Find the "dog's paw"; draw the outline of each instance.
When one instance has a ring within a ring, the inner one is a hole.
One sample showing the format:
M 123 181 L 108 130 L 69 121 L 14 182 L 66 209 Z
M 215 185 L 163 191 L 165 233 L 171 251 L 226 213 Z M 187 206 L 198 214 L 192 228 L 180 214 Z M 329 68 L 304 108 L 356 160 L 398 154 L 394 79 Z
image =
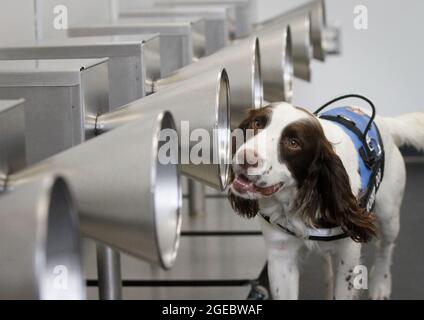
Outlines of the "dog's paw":
M 391 295 L 391 276 L 389 272 L 375 272 L 375 270 L 372 270 L 371 273 L 369 291 L 369 295 L 370 299 L 375 300 L 389 300 Z

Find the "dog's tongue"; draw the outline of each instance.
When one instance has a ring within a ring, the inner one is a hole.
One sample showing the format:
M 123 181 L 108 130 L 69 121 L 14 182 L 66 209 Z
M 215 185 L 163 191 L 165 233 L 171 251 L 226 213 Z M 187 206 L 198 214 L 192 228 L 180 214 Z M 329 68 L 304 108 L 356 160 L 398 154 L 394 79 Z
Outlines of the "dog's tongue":
M 263 188 L 255 186 L 254 184 L 245 177 L 241 175 L 242 176 L 237 176 L 234 180 L 232 186 L 240 193 L 245 193 L 247 192 L 260 193 L 265 196 L 269 196 L 276 192 L 282 184 L 279 184 Z
M 260 193 L 266 196 L 270 196 L 271 195 L 277 191 L 281 185 L 282 184 L 278 184 L 276 185 L 275 185 L 263 188 L 257 188 Z
M 256 192 L 256 189 L 253 183 L 243 176 L 239 176 L 235 178 L 232 185 L 237 191 L 241 193 L 245 193 L 249 191 L 252 192 Z

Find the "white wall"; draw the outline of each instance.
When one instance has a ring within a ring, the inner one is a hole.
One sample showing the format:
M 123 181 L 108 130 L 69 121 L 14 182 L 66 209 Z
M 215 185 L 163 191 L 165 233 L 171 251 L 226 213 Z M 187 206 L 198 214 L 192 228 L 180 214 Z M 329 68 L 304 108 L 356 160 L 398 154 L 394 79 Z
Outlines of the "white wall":
M 54 17 L 55 16 L 53 10 L 56 5 L 64 5 L 68 8 L 69 25 L 105 23 L 111 20 L 110 4 L 112 0 L 37 0 L 42 8 L 41 13 L 42 21 L 41 26 L 43 38 L 60 38 L 66 37 L 66 32 L 62 30 L 56 30 L 53 25 Z M 35 39 L 34 6 L 34 0 L 1 0 L 0 5 L 0 44 L 21 41 L 30 41 Z
M 313 78 L 311 83 L 295 80 L 295 103 L 312 109 L 335 96 L 346 93 L 359 93 L 367 95 L 375 102 L 381 114 L 392 115 L 407 111 L 424 110 L 424 100 L 421 94 L 421 86 L 424 73 L 424 38 L 422 34 L 424 27 L 424 0 L 326 0 L 327 8 L 327 17 L 329 22 L 336 20 L 341 24 L 343 45 L 341 56 L 328 58 L 325 64 L 313 61 Z M 69 24 L 73 24 L 106 22 L 110 17 L 109 4 L 111 0 L 40 0 L 44 2 L 43 11 L 43 22 L 44 36 L 50 38 L 64 36 L 64 32 L 53 29 L 53 7 L 57 4 L 66 4 L 69 10 Z M 0 44 L 12 41 L 26 41 L 34 38 L 33 0 L 2 0 L 0 4 Z M 257 0 L 257 19 L 261 20 L 308 1 L 302 0 Z M 369 12 L 369 29 L 359 31 L 353 28 L 353 7 L 359 4 L 367 5 Z M 153 0 L 120 0 L 125 7 L 148 3 Z
M 60 30 L 56 30 L 53 25 L 55 15 L 53 10 L 56 5 L 64 5 L 68 8 L 69 26 L 104 23 L 108 23 L 111 18 L 110 6 L 111 0 L 37 0 L 43 3 L 43 22 L 44 38 L 57 38 L 66 37 L 66 31 Z
M 424 111 L 423 83 L 424 73 L 424 0 L 326 0 L 327 10 L 327 20 L 331 22 L 336 20 L 341 24 L 343 45 L 341 57 L 329 57 L 325 63 L 314 62 L 312 68 L 313 76 L 311 84 L 297 79 L 295 85 L 294 103 L 313 109 L 323 103 L 338 95 L 349 93 L 359 93 L 369 96 L 375 103 L 380 113 L 387 115 L 393 115 L 410 111 Z M 288 0 L 258 0 L 258 20 L 265 19 L 271 16 L 276 12 L 297 3 L 303 3 L 308 1 Z M 369 29 L 358 31 L 353 26 L 353 7 L 360 4 L 367 5 L 369 17 Z
M 0 44 L 18 41 L 28 41 L 34 39 L 34 18 L 33 11 L 34 13 L 33 1 L 25 0 L 2 0 L 0 3 Z

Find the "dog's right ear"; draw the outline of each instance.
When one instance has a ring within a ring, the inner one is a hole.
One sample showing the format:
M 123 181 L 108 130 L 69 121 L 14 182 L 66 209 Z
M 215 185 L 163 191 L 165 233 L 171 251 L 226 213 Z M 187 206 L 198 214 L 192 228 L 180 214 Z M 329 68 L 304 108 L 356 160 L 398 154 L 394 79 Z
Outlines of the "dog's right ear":
M 253 218 L 258 214 L 259 210 L 259 205 L 257 200 L 251 200 L 242 198 L 237 196 L 232 193 L 230 188 L 228 192 L 228 198 L 233 209 L 236 213 L 244 217 L 249 218 L 247 219 Z
M 367 242 L 377 235 L 377 229 L 375 217 L 374 215 L 361 208 L 356 197 L 352 191 L 348 174 L 340 158 L 335 152 L 332 144 L 326 137 L 319 122 L 310 122 L 314 124 L 316 144 L 315 157 L 309 166 L 306 177 L 298 191 L 296 202 L 296 209 L 301 210 L 305 220 L 315 223 L 317 219 L 317 212 L 320 212 L 319 217 L 325 221 L 336 225 L 340 225 L 344 232 L 357 242 Z

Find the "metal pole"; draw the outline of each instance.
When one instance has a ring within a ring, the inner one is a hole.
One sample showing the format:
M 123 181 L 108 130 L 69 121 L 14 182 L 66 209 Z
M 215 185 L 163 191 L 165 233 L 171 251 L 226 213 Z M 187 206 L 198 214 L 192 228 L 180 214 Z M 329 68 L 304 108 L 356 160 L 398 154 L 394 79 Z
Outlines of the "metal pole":
M 119 15 L 119 2 L 116 0 L 109 0 L 109 8 L 110 22 L 114 25 L 116 25 L 118 23 Z
M 199 182 L 197 182 L 189 178 L 188 183 L 188 198 L 189 212 L 190 216 L 197 216 L 205 214 L 206 210 L 206 204 L 205 185 Z
M 39 44 L 43 37 L 42 30 L 42 0 L 34 0 L 34 32 L 35 42 Z M 39 61 L 37 59 L 36 61 L 36 67 L 40 66 L 39 65 Z
M 100 300 L 122 300 L 122 279 L 121 274 L 120 253 L 108 247 L 103 245 L 97 244 L 97 263 L 98 275 L 99 297 Z
M 97 247 L 97 258 L 98 280 L 99 300 L 122 300 L 122 277 L 121 270 L 120 253 L 108 247 L 98 244 Z M 119 3 L 115 0 L 109 0 L 109 16 L 111 24 L 117 24 L 119 12 Z
M 41 39 L 42 41 L 43 36 L 42 19 L 42 9 L 43 5 L 42 4 L 42 0 L 34 0 L 34 27 L 35 37 L 36 43 L 39 43 Z

